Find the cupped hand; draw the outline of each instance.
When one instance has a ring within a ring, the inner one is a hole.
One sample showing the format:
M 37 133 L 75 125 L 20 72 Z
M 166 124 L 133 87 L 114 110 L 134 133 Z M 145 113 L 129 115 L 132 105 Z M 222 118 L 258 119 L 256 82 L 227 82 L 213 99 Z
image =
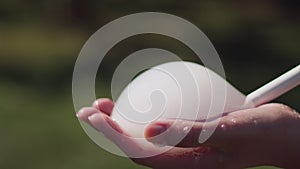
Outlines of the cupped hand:
M 300 148 L 299 144 L 300 138 L 297 130 L 300 128 L 300 118 L 298 114 L 288 107 L 280 104 L 267 104 L 257 108 L 233 112 L 225 115 L 221 117 L 220 122 L 212 136 L 206 142 L 199 144 L 198 139 L 199 135 L 203 128 L 204 122 L 198 122 L 194 123 L 186 121 L 182 126 L 180 122 L 173 125 L 175 120 L 169 120 L 154 122 L 148 126 L 145 132 L 146 138 L 151 142 L 158 144 L 162 143 L 175 147 L 161 154 L 145 158 L 131 158 L 135 163 L 157 169 L 170 168 L 175 169 L 192 168 L 242 168 L 260 165 L 274 165 L 282 167 L 289 167 L 300 166 L 297 160 L 300 155 Z M 89 124 L 104 135 L 113 142 L 128 155 L 139 152 L 152 151 L 143 148 L 132 139 L 129 134 L 124 132 L 117 123 L 110 118 L 114 105 L 112 101 L 108 99 L 97 99 L 91 107 L 82 108 L 77 114 L 79 119 Z M 172 143 L 172 137 L 182 131 L 188 125 L 190 125 L 191 130 L 183 140 L 177 144 Z M 214 121 L 206 123 L 206 129 L 214 126 Z M 165 132 L 164 137 L 159 137 L 161 132 Z

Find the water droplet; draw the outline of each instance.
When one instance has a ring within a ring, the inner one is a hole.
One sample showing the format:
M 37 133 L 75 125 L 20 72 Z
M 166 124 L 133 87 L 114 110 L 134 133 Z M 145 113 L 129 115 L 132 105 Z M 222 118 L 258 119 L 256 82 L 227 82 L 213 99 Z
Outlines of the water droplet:
M 195 151 L 193 151 L 194 158 L 195 157 L 199 157 L 203 156 L 204 153 Z
M 199 168 L 199 165 L 200 157 L 195 156 L 194 159 L 194 168 Z
M 190 127 L 189 126 L 185 126 L 183 129 L 183 132 L 186 134 L 188 134 L 189 130 L 190 132 Z
M 225 129 L 227 128 L 225 124 L 222 124 L 221 127 L 223 130 L 227 130 Z
M 292 110 L 289 106 L 283 105 L 282 104 L 281 109 L 284 111 L 292 111 Z
M 253 120 L 254 125 L 257 125 L 257 120 Z
M 199 164 L 201 163 L 199 163 L 203 155 L 203 153 L 194 151 L 193 153 L 194 157 L 194 168 L 199 168 L 200 167 Z
M 234 119 L 231 119 L 231 122 L 235 124 L 237 122 L 236 119 L 232 118 Z

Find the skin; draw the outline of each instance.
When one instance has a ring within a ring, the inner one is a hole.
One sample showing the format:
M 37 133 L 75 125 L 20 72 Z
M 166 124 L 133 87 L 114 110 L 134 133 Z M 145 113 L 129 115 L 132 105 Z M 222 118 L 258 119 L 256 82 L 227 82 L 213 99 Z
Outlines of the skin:
M 149 124 L 145 131 L 145 136 L 150 142 L 157 143 L 161 143 L 175 147 L 164 153 L 152 157 L 142 158 L 132 158 L 132 160 L 138 164 L 157 169 L 170 168 L 174 169 L 193 168 L 199 168 L 203 169 L 208 168 L 222 169 L 231 168 L 243 168 L 261 165 L 271 165 L 286 168 L 300 168 L 300 163 L 299 159 L 300 155 L 300 137 L 299 133 L 300 125 L 300 116 L 296 111 L 284 105 L 272 103 L 260 106 L 256 108 L 233 112 L 223 115 L 220 120 L 215 131 L 210 138 L 203 143 L 198 142 L 199 135 L 204 126 L 204 122 L 196 122 L 194 123 L 187 121 L 183 123 L 172 120 L 158 121 Z M 111 100 L 103 98 L 96 100 L 92 106 L 83 108 L 77 113 L 77 117 L 81 120 L 89 124 L 97 130 L 101 132 L 123 150 L 128 156 L 132 153 L 147 151 L 140 147 L 121 129 L 117 123 L 110 118 L 114 105 Z M 183 140 L 176 144 L 172 143 L 172 138 L 179 134 L 185 134 L 183 128 L 189 125 L 191 129 Z M 206 123 L 205 129 L 211 129 L 214 125 L 214 121 Z M 116 130 L 120 135 L 115 134 L 112 130 Z

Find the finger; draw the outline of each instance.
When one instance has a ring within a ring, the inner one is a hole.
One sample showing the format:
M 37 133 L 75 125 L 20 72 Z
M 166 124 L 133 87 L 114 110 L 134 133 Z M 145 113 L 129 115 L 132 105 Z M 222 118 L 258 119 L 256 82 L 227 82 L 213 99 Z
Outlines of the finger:
M 85 107 L 81 109 L 80 109 L 76 115 L 79 119 L 87 123 L 89 123 L 88 117 L 96 113 L 100 113 L 101 112 L 97 109 L 92 107 Z
M 154 168 L 167 168 L 171 166 L 173 169 L 192 168 L 196 167 L 209 168 L 213 167 L 216 168 L 221 168 L 226 158 L 227 158 L 224 154 L 224 152 L 218 151 L 215 149 L 208 147 L 200 147 L 196 148 L 187 148 L 189 149 L 181 148 L 174 148 L 168 151 L 158 155 L 150 157 L 144 158 L 132 158 L 133 161 L 140 164 L 148 166 Z M 106 137 L 112 141 L 120 148 L 130 157 L 137 157 L 140 153 L 142 157 L 142 155 L 151 150 L 145 150 L 138 145 L 132 138 L 127 136 L 120 128 L 117 123 L 113 121 L 110 117 L 105 114 L 95 113 L 88 118 L 92 126 L 97 130 L 103 133 Z
M 181 168 L 185 166 L 191 166 L 187 168 L 192 168 L 196 165 L 207 166 L 214 166 L 216 160 L 220 160 L 224 159 L 222 152 L 212 151 L 214 149 L 207 147 L 200 148 L 190 149 L 177 148 L 171 149 L 171 150 L 155 156 L 144 158 L 132 158 L 132 160 L 138 163 L 154 168 L 166 168 L 170 166 L 170 164 L 175 167 L 172 169 Z M 130 137 L 123 132 L 117 123 L 113 121 L 110 117 L 105 114 L 101 113 L 95 113 L 88 118 L 92 126 L 98 131 L 103 133 L 106 137 L 112 141 L 130 157 L 136 157 L 140 155 L 142 156 L 148 153 L 145 151 L 152 151 L 150 150 L 146 150 L 142 148 Z
M 114 102 L 107 98 L 103 98 L 96 100 L 93 104 L 92 106 L 97 109 L 101 111 L 110 116 L 114 107 Z
M 88 117 L 89 120 L 91 124 L 96 130 L 101 131 L 99 132 L 106 131 L 104 132 L 110 131 L 111 133 L 116 132 L 122 134 L 123 132 L 119 125 L 115 122 L 108 116 L 106 114 L 96 113 Z
M 227 146 L 237 142 L 242 143 L 242 141 L 248 140 L 255 138 L 255 135 L 258 135 L 261 124 L 260 119 L 261 114 L 265 111 L 264 107 L 259 108 L 251 109 L 235 112 L 224 116 L 217 120 L 212 121 L 204 123 L 205 122 L 200 122 L 168 120 L 167 121 L 155 122 L 151 124 L 147 127 L 145 131 L 145 135 L 148 140 L 159 144 L 164 143 L 168 145 L 182 147 L 195 147 L 205 145 L 220 147 Z M 199 137 L 201 132 L 207 132 L 213 134 L 203 143 L 199 141 Z M 188 132 L 183 129 L 188 128 L 189 130 Z
M 182 147 L 197 147 L 200 145 L 198 141 L 198 138 L 202 129 L 203 128 L 202 123 L 195 123 L 187 121 L 183 123 L 179 123 L 174 120 L 166 120 L 168 121 L 163 121 L 155 122 L 151 124 L 146 128 L 145 133 L 145 137 L 146 137 L 148 141 L 158 144 L 163 144 L 171 146 Z M 190 131 L 185 131 L 185 129 L 189 130 Z
M 89 117 L 88 118 L 92 126 L 93 127 L 98 131 L 103 133 L 105 137 L 106 137 L 113 142 L 126 154 L 130 157 L 139 156 L 139 154 L 144 153 L 144 151 L 135 141 L 135 140 L 126 133 L 122 131 L 122 130 L 116 122 L 115 122 L 108 116 L 106 114 L 96 113 Z

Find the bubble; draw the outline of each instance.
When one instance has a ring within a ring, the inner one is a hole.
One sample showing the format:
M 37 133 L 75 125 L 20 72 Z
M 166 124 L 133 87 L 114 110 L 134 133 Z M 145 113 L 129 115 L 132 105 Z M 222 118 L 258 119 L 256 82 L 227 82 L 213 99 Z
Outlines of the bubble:
M 236 119 L 232 118 L 234 119 L 231 119 L 231 122 L 235 124 L 237 122 Z
M 197 27 L 188 21 L 173 15 L 156 12 L 147 12 L 141 13 L 133 14 L 119 18 L 109 23 L 99 30 L 87 41 L 78 58 L 73 72 L 72 89 L 74 107 L 78 109 L 84 105 L 95 99 L 95 81 L 97 73 L 100 68 L 100 64 L 106 55 L 115 45 L 123 40 L 136 35 L 152 33 L 161 35 L 173 38 L 185 44 L 192 49 L 201 60 L 205 66 L 214 68 L 215 72 L 225 78 L 225 75 L 221 61 L 216 51 L 211 43 L 201 30 L 197 29 Z M 122 152 L 118 147 L 113 144 L 110 144 L 110 140 L 104 137 L 100 137 L 90 128 L 86 128 L 87 124 L 82 126 L 92 140 L 96 142 L 100 146 L 106 150 L 114 154 L 127 157 L 126 152 Z M 209 101 L 219 106 L 214 107 L 220 111 L 224 109 L 226 96 L 226 86 L 225 83 L 221 86 L 218 85 L 217 92 L 213 89 L 212 96 L 218 94 Z M 125 86 L 133 78 L 127 78 L 122 76 L 121 80 L 119 79 L 116 81 L 112 79 L 111 88 L 111 93 L 113 100 L 116 100 L 121 93 Z M 139 122 L 146 125 L 157 117 L 158 118 L 160 114 L 155 114 L 158 116 L 147 116 L 144 114 L 136 113 L 129 118 L 127 114 L 120 116 L 124 114 L 118 114 L 120 118 L 122 117 L 131 122 Z M 152 156 L 162 153 L 161 151 L 142 152 L 137 155 L 129 156 L 132 158 L 140 158 Z M 148 59 L 143 61 L 152 67 L 158 64 L 157 59 Z M 139 62 L 130 62 L 134 70 L 144 65 L 141 64 L 136 64 Z M 178 25 L 178 29 L 174 29 L 177 31 L 166 31 L 173 26 L 171 25 Z M 183 36 L 182 32 L 187 32 L 193 35 L 193 37 L 187 36 Z M 214 78 L 210 79 L 212 84 L 219 83 Z M 130 74 L 129 65 L 127 70 L 121 73 Z M 178 134 L 182 134 L 182 128 L 177 129 Z M 168 27 L 161 27 L 160 23 L 164 23 Z M 122 31 L 115 31 L 121 26 L 123 27 Z M 90 65 L 89 69 L 85 69 L 86 65 Z M 148 22 L 157 24 L 146 25 Z M 156 146 L 163 146 L 165 145 L 160 143 Z M 94 47 L 98 45 L 105 44 L 100 47 Z M 142 127 L 137 127 L 133 129 L 142 129 Z M 153 54 L 153 50 L 148 54 Z M 213 128 L 217 128 L 217 123 Z M 140 141 L 141 145 L 145 141 Z M 152 111 L 156 113 L 161 111 Z M 158 61 L 162 61 L 159 57 Z M 223 87 L 221 91 L 219 87 Z M 119 127 L 123 129 L 123 125 Z M 83 96 L 82 91 L 85 91 Z M 147 117 L 154 117 L 152 118 L 145 118 Z M 207 114 L 210 115 L 211 111 Z

